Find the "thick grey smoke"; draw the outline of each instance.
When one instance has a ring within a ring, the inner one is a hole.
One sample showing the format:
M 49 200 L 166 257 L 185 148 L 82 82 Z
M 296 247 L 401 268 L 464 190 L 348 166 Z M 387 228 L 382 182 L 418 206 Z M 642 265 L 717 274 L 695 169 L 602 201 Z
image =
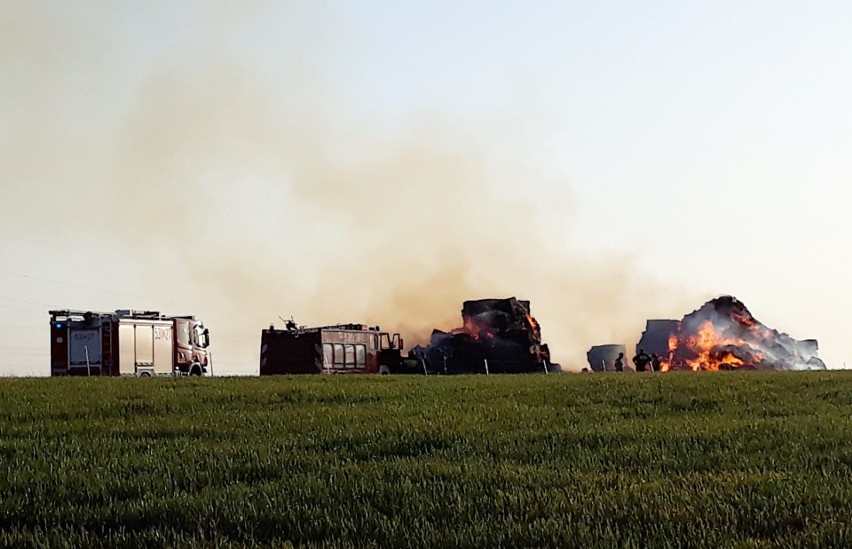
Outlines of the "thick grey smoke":
M 633 271 L 629 257 L 589 257 L 575 251 L 569 231 L 553 232 L 547 220 L 572 216 L 569 176 L 534 161 L 547 138 L 521 140 L 493 129 L 507 127 L 498 110 L 486 123 L 431 103 L 404 118 L 383 119 L 383 108 L 350 98 L 346 91 L 346 46 L 327 7 L 308 8 L 303 2 L 286 8 L 283 27 L 262 24 L 264 10 L 249 10 L 241 17 L 207 3 L 181 8 L 176 23 L 155 9 L 144 13 L 107 4 L 70 24 L 63 8 L 33 3 L 6 4 L 0 23 L 0 102 L 0 171 L 8 198 L 0 206 L 2 230 L 37 243 L 49 241 L 71 251 L 85 240 L 89 250 L 114 257 L 130 282 L 142 264 L 152 275 L 144 294 L 171 297 L 208 321 L 220 360 L 253 364 L 261 328 L 283 314 L 304 324 L 366 322 L 402 331 L 409 344 L 427 341 L 430 329 L 455 327 L 464 299 L 516 296 L 530 301 L 556 360 L 582 366 L 582 354 L 592 342 L 632 341 L 647 316 L 661 316 L 680 307 L 684 296 L 662 291 L 658 285 Z M 243 41 L 257 32 L 270 34 L 268 57 L 259 60 L 248 54 Z M 121 290 L 124 282 L 77 271 L 68 278 Z M 139 305 L 116 301 L 114 308 L 137 306 L 173 310 L 174 306 L 150 298 Z M 160 31 L 165 45 L 137 34 Z M 272 39 L 276 31 L 285 34 L 284 50 Z M 188 23 L 193 32 L 174 34 Z M 536 136 L 535 127 L 517 131 Z

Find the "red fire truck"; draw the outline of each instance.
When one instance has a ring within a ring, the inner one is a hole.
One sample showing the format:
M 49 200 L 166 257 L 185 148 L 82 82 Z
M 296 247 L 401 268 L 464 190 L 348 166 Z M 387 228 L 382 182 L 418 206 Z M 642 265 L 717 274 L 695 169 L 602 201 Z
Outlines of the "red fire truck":
M 209 332 L 202 322 L 193 316 L 169 316 L 153 311 L 118 310 L 114 312 L 101 312 L 66 310 L 51 310 L 51 376 L 75 375 L 80 376 L 117 376 L 212 375 L 212 362 L 209 350 Z
M 260 375 L 337 373 L 348 374 L 359 374 L 368 373 L 379 374 L 402 373 L 406 365 L 400 354 L 404 343 L 398 333 L 391 334 L 380 330 L 378 326 L 373 327 L 360 324 L 342 324 L 309 328 L 296 326 L 295 322 L 289 321 L 285 329 L 276 329 L 272 326 L 262 331 L 260 355 Z

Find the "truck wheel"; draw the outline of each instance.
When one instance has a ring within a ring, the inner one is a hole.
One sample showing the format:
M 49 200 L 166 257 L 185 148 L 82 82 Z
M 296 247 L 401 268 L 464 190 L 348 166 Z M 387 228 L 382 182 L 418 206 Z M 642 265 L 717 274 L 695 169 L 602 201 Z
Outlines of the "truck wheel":
M 200 366 L 196 365 L 193 365 L 190 370 L 190 376 L 201 376 L 201 370 Z
M 142 372 L 140 373 L 140 377 L 151 377 L 151 373 L 146 371 L 147 372 Z
M 382 375 L 388 375 L 390 374 L 390 370 L 387 365 L 382 365 L 381 367 L 380 365 L 379 374 Z

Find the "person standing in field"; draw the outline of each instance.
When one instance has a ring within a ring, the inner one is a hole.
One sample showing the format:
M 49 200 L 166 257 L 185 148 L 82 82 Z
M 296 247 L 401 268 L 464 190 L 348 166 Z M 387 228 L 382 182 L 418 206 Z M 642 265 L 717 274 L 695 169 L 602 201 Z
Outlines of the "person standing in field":
M 615 359 L 614 364 L 615 371 L 619 372 L 623 372 L 624 360 L 624 353 L 619 353 L 618 357 Z
M 650 365 L 652 361 L 651 357 L 644 352 L 644 349 L 640 348 L 638 354 L 633 357 L 632 361 L 634 364 L 637 372 L 642 372 L 646 371 L 646 368 Z
M 654 353 L 652 353 L 651 365 L 653 373 L 654 372 L 659 372 L 661 369 L 661 358 L 658 354 Z

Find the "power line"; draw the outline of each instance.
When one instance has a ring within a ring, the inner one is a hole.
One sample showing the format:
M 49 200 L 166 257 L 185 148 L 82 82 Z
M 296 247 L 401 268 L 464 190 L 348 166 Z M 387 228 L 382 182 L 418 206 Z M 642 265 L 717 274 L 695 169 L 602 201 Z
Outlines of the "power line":
M 186 307 L 189 303 L 153 296 L 123 292 L 86 285 L 73 283 L 39 276 L 30 274 L 11 271 L 0 269 L 0 275 L 6 275 L 26 279 L 35 280 L 43 282 L 93 291 L 112 295 L 142 299 L 170 304 L 175 306 Z M 0 305 L 0 307 L 13 308 L 35 312 L 42 312 L 16 307 Z M 221 313 L 229 313 L 229 311 L 216 308 L 215 310 Z M 62 308 L 60 306 L 43 304 L 38 304 L 50 307 Z
M 16 303 L 21 303 L 27 305 L 34 305 L 47 308 L 48 309 L 55 309 L 62 308 L 54 304 L 50 304 L 25 300 L 3 296 L 0 296 L 0 300 L 12 301 Z M 46 313 L 45 309 L 38 309 L 38 310 L 30 308 L 0 303 L 0 307 L 8 309 L 13 309 L 25 311 L 42 314 Z
M 17 303 L 21 303 L 48 307 L 52 307 L 55 305 L 19 299 L 10 297 L 0 296 L 0 299 L 17 302 Z
M 0 274 L 15 276 L 20 278 L 37 280 L 45 282 L 95 291 L 116 295 L 146 299 L 153 299 L 166 302 L 178 303 L 168 300 L 155 297 L 121 292 L 90 286 L 72 283 L 38 276 L 29 274 L 4 270 L 0 270 Z
M 38 310 L 10 305 L 0 304 L 0 308 L 2 308 L 18 310 L 36 313 L 40 313 L 42 314 L 45 312 L 42 310 Z
M 4 241 L 12 243 L 19 246 L 24 245 L 28 251 L 35 247 L 52 252 L 68 253 L 69 248 L 66 246 L 55 244 L 38 239 L 20 237 L 12 235 L 1 235 L 0 242 Z M 85 249 L 76 248 L 74 251 L 74 257 L 86 257 L 103 261 L 110 261 L 114 258 L 114 254 L 104 251 L 97 251 L 91 248 Z

